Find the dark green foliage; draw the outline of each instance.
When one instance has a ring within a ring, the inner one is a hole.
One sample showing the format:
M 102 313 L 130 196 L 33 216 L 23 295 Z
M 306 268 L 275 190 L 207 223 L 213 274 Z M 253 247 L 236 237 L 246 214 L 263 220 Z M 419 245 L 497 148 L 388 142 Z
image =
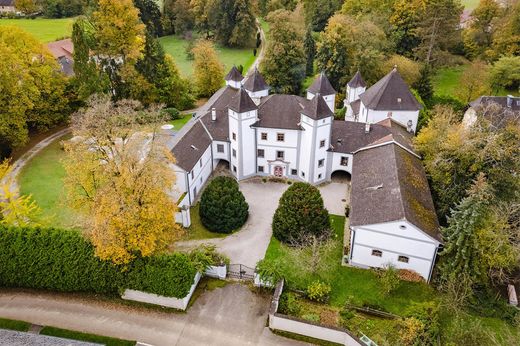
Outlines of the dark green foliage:
M 424 102 L 428 104 L 430 103 L 433 97 L 433 86 L 431 80 L 431 72 L 429 66 L 424 66 L 420 72 L 420 77 L 417 81 L 412 87 L 416 90 L 421 97 Z
M 116 294 L 123 289 L 130 288 L 173 297 L 184 297 L 191 287 L 196 270 L 187 255 L 178 253 L 138 259 L 124 267 L 115 265 L 110 262 L 100 260 L 94 256 L 93 246 L 76 231 L 38 228 L 10 228 L 0 227 L 0 286 L 7 287 L 17 287 L 52 290 L 66 292 L 90 292 L 108 294 Z
M 134 261 L 128 274 L 128 281 L 127 288 L 150 292 L 161 295 L 171 297 L 184 298 L 191 288 L 196 271 L 195 267 L 186 254 L 175 253 L 168 255 L 159 255 L 145 259 L 141 258 Z
M 201 221 L 210 231 L 222 233 L 230 233 L 243 225 L 246 221 L 248 217 L 248 205 L 243 195 L 239 189 L 238 183 L 232 178 L 228 177 L 217 177 L 211 181 L 204 191 L 201 197 L 200 210 Z
M 153 0 L 133 0 L 134 5 L 140 12 L 140 17 L 142 21 L 147 27 L 147 31 L 151 33 L 155 36 L 163 36 L 163 31 L 161 19 L 161 12 L 157 1 Z
M 180 119 L 184 116 L 180 113 L 180 111 L 175 108 L 167 108 L 162 110 L 165 113 L 168 120 L 175 120 Z
M 294 293 L 286 291 L 287 292 L 283 292 L 280 298 L 278 311 L 284 314 L 292 316 L 299 316 L 302 309 L 301 305 L 298 301 L 298 296 Z
M 85 14 L 91 5 L 89 0 L 43 0 L 41 4 L 42 6 L 42 11 L 44 16 L 50 18 L 57 18 L 72 17 L 80 15 Z
M 313 31 L 322 31 L 325 27 L 329 19 L 336 11 L 340 9 L 343 2 L 342 0 L 303 0 L 305 19 L 306 23 L 312 26 Z
M 417 344 L 424 345 L 429 345 L 433 346 L 438 344 L 438 338 L 440 334 L 440 309 L 436 302 L 425 302 L 423 303 L 414 303 L 409 310 L 407 316 L 419 320 L 424 326 L 418 336 Z
M 467 106 L 459 100 L 456 98 L 448 96 L 442 95 L 434 95 L 430 103 L 432 105 L 445 105 L 450 107 L 456 112 L 460 114 L 460 119 L 458 120 L 462 120 L 465 109 L 466 110 Z
M 330 224 L 328 211 L 324 207 L 323 200 L 319 191 L 317 188 L 309 184 L 301 182 L 298 182 L 291 185 L 282 196 L 272 221 L 273 235 L 279 240 L 286 243 L 300 242 L 306 235 L 314 235 L 319 236 L 330 230 Z
M 252 5 L 250 0 L 216 0 L 211 9 L 210 20 L 210 24 L 217 40 L 223 45 L 231 47 L 243 47 L 252 46 L 255 37 L 256 27 L 254 14 L 252 12 Z
M 306 32 L 304 42 L 304 47 L 306 58 L 306 75 L 308 76 L 312 76 L 314 72 L 314 61 L 316 53 L 316 46 L 315 41 L 313 37 L 313 33 L 312 28 L 313 27 L 309 26 Z

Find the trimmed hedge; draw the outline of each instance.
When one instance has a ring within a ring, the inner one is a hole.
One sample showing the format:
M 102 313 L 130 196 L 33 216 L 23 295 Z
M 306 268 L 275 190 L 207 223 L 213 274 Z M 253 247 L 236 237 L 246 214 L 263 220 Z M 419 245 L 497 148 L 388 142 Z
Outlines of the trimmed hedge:
M 93 246 L 76 231 L 38 228 L 13 228 L 0 227 L 0 286 L 42 289 L 67 292 L 91 292 L 109 294 L 117 294 L 126 287 L 157 294 L 176 297 L 183 297 L 189 292 L 196 270 L 188 255 L 179 253 L 138 259 L 125 266 L 116 266 L 110 262 L 102 261 L 95 257 Z
M 201 197 L 200 208 L 200 215 L 203 225 L 213 232 L 224 233 L 229 233 L 241 227 L 247 220 L 249 207 L 235 179 L 221 176 L 216 178 L 211 181 L 204 191 Z

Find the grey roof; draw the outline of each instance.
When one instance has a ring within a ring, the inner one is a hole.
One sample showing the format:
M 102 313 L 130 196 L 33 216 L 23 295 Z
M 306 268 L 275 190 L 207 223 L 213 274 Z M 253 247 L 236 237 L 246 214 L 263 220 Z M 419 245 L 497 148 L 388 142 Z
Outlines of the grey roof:
M 197 121 L 192 127 L 179 141 L 172 150 L 172 152 L 176 160 L 177 165 L 186 171 L 190 172 L 206 150 L 211 144 L 211 139 L 201 122 Z
M 202 121 L 214 140 L 223 141 L 229 141 L 229 118 L 227 110 L 216 110 L 216 120 L 213 121 L 211 118 L 211 111 L 201 117 L 201 121 Z
M 358 70 L 354 76 L 347 84 L 349 86 L 353 88 L 364 87 L 366 87 L 366 83 L 363 79 L 359 70 Z
M 336 94 L 336 90 L 335 90 L 326 76 L 324 72 L 321 72 L 319 76 L 315 79 L 313 83 L 307 90 L 309 92 L 315 94 L 329 95 Z
M 317 120 L 323 119 L 334 115 L 334 114 L 327 104 L 323 98 L 320 93 L 317 93 L 311 101 L 307 103 L 302 111 L 302 113 L 311 118 Z
M 422 107 L 410 91 L 410 90 L 398 72 L 396 67 L 392 71 L 360 95 L 360 98 L 366 108 L 373 110 L 379 110 L 390 111 L 394 110 L 413 111 L 420 110 Z
M 23 332 L 1 329 L 0 330 L 0 345 L 19 346 L 98 346 L 102 344 L 67 339 L 49 336 L 34 334 Z
M 243 76 L 242 75 L 236 67 L 234 65 L 225 77 L 226 82 L 227 81 L 231 80 L 232 81 L 240 82 L 243 80 Z
M 270 88 L 257 68 L 255 66 L 255 68 L 252 74 L 248 76 L 243 84 L 244 87 L 247 91 L 254 92 L 265 90 L 267 90 Z
M 365 132 L 365 123 L 337 120 L 333 121 L 331 139 L 331 147 L 330 151 L 342 153 L 352 153 L 364 147 L 394 141 L 413 152 L 412 141 L 412 135 L 406 131 L 404 127 L 390 119 L 386 119 L 378 123 L 372 124 L 368 133 Z
M 406 220 L 411 223 L 436 240 L 441 241 L 438 222 L 425 172 L 420 159 L 394 144 L 385 145 L 357 152 L 354 156 L 353 170 L 352 174 L 351 211 L 350 222 L 351 226 L 361 226 L 401 220 Z
M 274 94 L 263 98 L 259 106 L 258 115 L 259 119 L 253 126 L 257 127 L 272 128 L 289 129 L 300 130 L 301 113 L 304 108 L 310 101 L 302 97 L 292 95 Z
M 235 94 L 230 101 L 227 107 L 238 113 L 242 113 L 254 110 L 258 108 L 244 88 L 240 88 Z
M 520 111 L 520 97 L 498 96 L 482 96 L 469 103 L 470 107 L 476 108 L 488 105 L 492 103 L 495 103 L 505 108 L 511 109 L 513 111 Z M 508 98 L 512 99 L 511 100 L 509 108 L 508 106 Z
M 68 58 L 64 56 L 57 59 L 57 60 L 61 67 L 62 72 L 67 76 L 73 76 L 74 74 L 73 66 L 74 64 L 73 60 Z
M 350 105 L 352 109 L 354 115 L 359 115 L 359 113 L 361 101 L 362 100 L 358 99 L 350 103 Z
M 15 0 L 0 0 L 0 6 L 14 6 L 14 4 Z

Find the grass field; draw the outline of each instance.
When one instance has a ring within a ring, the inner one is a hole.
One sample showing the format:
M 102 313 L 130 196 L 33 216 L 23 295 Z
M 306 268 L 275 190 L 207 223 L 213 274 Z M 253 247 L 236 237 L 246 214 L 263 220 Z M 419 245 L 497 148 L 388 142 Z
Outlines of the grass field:
M 63 182 L 65 175 L 65 171 L 61 162 L 64 154 L 60 145 L 60 138 L 45 148 L 26 164 L 19 177 L 19 181 L 21 193 L 25 195 L 32 195 L 37 204 L 42 210 L 41 218 L 43 222 L 51 226 L 66 228 L 77 228 L 81 224 L 76 221 L 80 218 L 80 215 L 67 206 L 65 192 Z
M 481 0 L 462 0 L 461 2 L 464 6 L 467 9 L 472 10 L 477 7 L 480 1 Z
M 37 18 L 39 19 L 0 19 L 0 26 L 5 25 L 12 25 L 17 26 L 32 34 L 43 43 L 51 42 L 66 37 L 70 37 L 72 30 L 73 18 L 52 19 Z
M 186 55 L 186 48 L 188 45 L 188 41 L 184 40 L 177 36 L 167 36 L 159 39 L 166 52 L 170 54 L 174 59 L 183 77 L 189 77 L 193 75 L 193 61 L 188 59 Z M 255 59 L 252 48 L 242 49 L 234 49 L 218 46 L 216 46 L 217 53 L 226 73 L 234 65 L 242 65 L 245 72 L 252 65 Z

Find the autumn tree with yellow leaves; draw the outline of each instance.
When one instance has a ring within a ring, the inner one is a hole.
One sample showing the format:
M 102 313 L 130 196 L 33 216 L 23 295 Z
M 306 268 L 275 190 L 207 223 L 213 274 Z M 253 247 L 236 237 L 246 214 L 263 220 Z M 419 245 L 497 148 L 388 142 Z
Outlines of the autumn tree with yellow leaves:
M 88 101 L 88 106 L 75 114 L 72 118 L 73 139 L 65 144 L 66 156 L 64 164 L 67 175 L 65 181 L 71 205 L 78 209 L 86 211 L 90 218 L 89 236 L 95 247 L 96 256 L 104 260 L 110 260 L 115 263 L 127 263 L 137 256 L 148 256 L 164 250 L 181 235 L 182 230 L 175 222 L 174 215 L 178 207 L 168 194 L 174 184 L 175 176 L 169 165 L 173 163 L 174 159 L 165 147 L 161 137 L 158 133 L 159 126 L 164 119 L 159 109 L 145 109 L 136 101 L 124 100 L 114 103 L 106 96 L 95 96 Z

